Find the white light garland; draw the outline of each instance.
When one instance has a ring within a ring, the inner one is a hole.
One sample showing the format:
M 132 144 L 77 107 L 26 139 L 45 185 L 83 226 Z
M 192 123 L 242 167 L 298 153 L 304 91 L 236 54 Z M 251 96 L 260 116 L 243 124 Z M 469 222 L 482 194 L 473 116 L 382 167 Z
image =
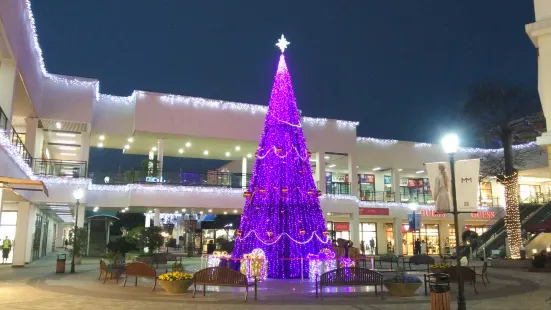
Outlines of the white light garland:
M 318 118 L 306 117 L 302 117 L 300 121 L 306 125 L 315 126 L 325 126 L 328 120 L 329 119 L 323 118 Z
M 94 89 L 96 101 L 101 99 L 118 104 L 122 104 L 129 105 L 135 102 L 136 95 L 143 97 L 144 93 L 140 91 L 135 91 L 129 96 L 116 96 L 100 93 L 100 83 L 96 80 L 86 80 L 79 78 L 56 75 L 48 73 L 46 69 L 42 51 L 39 45 L 34 16 L 33 17 L 30 1 L 26 0 L 25 5 L 26 16 L 30 27 L 29 32 L 30 40 L 36 52 L 36 56 L 43 76 L 57 83 L 61 83 L 72 87 L 87 88 L 91 87 Z M 243 112 L 254 114 L 258 113 L 267 114 L 268 106 L 235 102 L 231 102 L 219 100 L 169 94 L 160 96 L 160 102 L 173 105 L 191 105 L 195 107 L 211 108 L 216 109 Z M 302 117 L 302 123 L 314 126 L 321 126 L 326 124 L 328 120 L 324 118 L 318 118 Z M 360 124 L 356 122 L 337 120 L 337 125 L 339 128 L 352 129 Z
M 0 144 L 9 155 L 14 161 L 17 165 L 30 179 L 35 180 L 36 178 L 31 168 L 23 158 L 19 151 L 12 144 L 7 134 L 4 129 L 0 129 Z
M 78 186 L 88 188 L 91 186 L 91 179 L 81 178 L 76 178 L 54 177 L 39 177 L 39 178 L 44 184 L 49 185 L 57 185 Z
M 382 145 L 393 145 L 399 143 L 399 141 L 398 140 L 388 139 L 380 139 L 368 137 L 357 137 L 357 142 L 364 143 L 372 143 Z
M 499 153 L 503 152 L 503 148 L 490 149 L 465 147 L 461 147 L 457 149 L 459 153 L 482 153 L 486 154 L 495 153 Z M 513 150 L 522 150 L 527 149 L 538 148 L 537 142 L 529 142 L 531 143 L 520 144 L 512 146 Z M 430 148 L 434 146 L 440 147 L 440 144 L 422 143 L 416 143 L 413 145 L 417 148 Z
M 359 124 L 359 122 L 350 121 L 340 120 L 336 120 L 337 126 L 340 129 L 349 129 L 347 130 L 355 129 Z

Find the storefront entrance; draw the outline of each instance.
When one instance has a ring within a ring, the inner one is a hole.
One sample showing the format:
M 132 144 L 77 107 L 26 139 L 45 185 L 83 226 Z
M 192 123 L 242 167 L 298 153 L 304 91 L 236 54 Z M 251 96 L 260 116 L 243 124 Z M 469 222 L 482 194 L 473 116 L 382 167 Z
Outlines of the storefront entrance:
M 420 231 L 416 231 L 415 233 L 408 231 L 409 228 L 407 224 L 402 224 L 403 242 L 403 255 L 414 255 L 414 244 L 416 239 L 418 239 L 424 244 L 421 248 L 423 254 L 434 255 L 440 255 L 440 243 L 439 228 L 439 224 L 422 224 Z
M 17 212 L 4 211 L 1 215 L 0 230 L 0 243 L 7 237 L 11 241 L 12 247 L 11 251 L 9 252 L 8 257 L 6 263 L 11 264 L 13 260 L 13 256 L 14 248 L 15 244 L 14 243 L 16 231 L 17 216 Z

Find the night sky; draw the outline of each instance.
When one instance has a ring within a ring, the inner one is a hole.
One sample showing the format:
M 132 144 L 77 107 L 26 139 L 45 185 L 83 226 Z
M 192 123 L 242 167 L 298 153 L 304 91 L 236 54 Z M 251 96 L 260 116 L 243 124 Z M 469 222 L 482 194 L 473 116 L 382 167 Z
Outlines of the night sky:
M 361 121 L 357 135 L 418 141 L 434 141 L 453 125 L 460 107 L 474 84 L 486 81 L 522 84 L 535 89 L 537 85 L 537 67 L 536 50 L 524 32 L 524 25 L 533 21 L 533 2 L 529 0 L 402 0 L 380 1 L 356 0 L 282 0 L 278 1 L 240 0 L 160 0 L 67 0 L 45 1 L 31 0 L 39 37 L 48 72 L 100 79 L 102 93 L 127 96 L 135 89 L 180 94 L 267 105 L 274 76 L 279 52 L 274 45 L 283 32 L 291 44 L 286 52 L 299 107 L 306 116 Z

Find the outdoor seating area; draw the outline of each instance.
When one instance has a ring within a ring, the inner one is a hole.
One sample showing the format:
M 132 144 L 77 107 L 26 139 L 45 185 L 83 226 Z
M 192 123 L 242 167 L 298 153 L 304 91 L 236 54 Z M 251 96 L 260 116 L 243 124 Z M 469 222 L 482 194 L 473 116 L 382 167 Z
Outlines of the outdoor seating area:
M 305 295 L 323 299 L 331 295 L 337 298 L 353 294 L 359 297 L 379 296 L 381 293 L 390 297 L 428 296 L 428 284 L 430 275 L 439 272 L 448 275 L 446 281 L 450 283 L 458 283 L 458 269 L 444 260 L 425 255 L 416 255 L 409 257 L 400 257 L 393 255 L 384 255 L 379 257 L 360 257 L 359 264 L 348 267 L 340 266 L 336 269 L 325 271 L 308 282 L 308 278 L 291 280 L 266 279 L 261 285 L 261 290 L 266 290 L 275 285 L 280 289 L 286 289 L 284 283 L 300 283 L 306 287 L 305 292 L 309 291 L 310 286 L 312 295 L 306 293 Z M 250 290 L 254 290 L 254 297 L 257 301 L 260 280 L 256 275 L 243 273 L 233 269 L 232 264 L 221 264 L 215 267 L 200 267 L 202 261 L 197 260 L 195 265 L 190 265 L 191 259 L 185 269 L 180 256 L 174 253 L 157 253 L 147 257 L 149 264 L 138 258 L 132 262 L 125 264 L 125 258 L 121 255 L 100 259 L 98 280 L 103 280 L 103 285 L 110 279 L 118 284 L 121 276 L 125 277 L 122 287 L 126 287 L 127 279 L 134 277 L 134 286 L 138 286 L 139 279 L 145 287 L 151 283 L 155 292 L 158 282 L 170 295 L 186 293 L 193 284 L 192 298 L 196 297 L 197 290 L 203 290 L 203 296 L 207 296 L 207 291 L 220 292 L 244 293 L 244 300 L 247 301 Z M 488 263 L 484 262 L 475 266 L 461 266 L 461 274 L 467 286 L 472 286 L 475 294 L 479 293 L 476 284 L 477 277 L 481 279 L 485 288 L 489 282 Z M 168 288 L 178 286 L 178 281 L 189 283 L 178 290 Z M 406 291 L 395 293 L 401 282 L 409 284 L 403 285 Z M 184 269 L 196 271 L 186 274 Z M 170 267 L 171 260 L 175 262 Z M 451 286 L 452 293 L 455 288 Z

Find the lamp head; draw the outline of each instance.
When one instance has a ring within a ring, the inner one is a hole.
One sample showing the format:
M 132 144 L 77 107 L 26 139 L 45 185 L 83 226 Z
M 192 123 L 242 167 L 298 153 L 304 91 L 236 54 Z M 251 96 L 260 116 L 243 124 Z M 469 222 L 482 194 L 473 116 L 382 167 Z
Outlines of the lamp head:
M 448 134 L 442 138 L 441 143 L 445 152 L 445 153 L 450 154 L 456 153 L 459 145 L 459 139 L 457 135 L 453 134 Z
M 74 199 L 78 200 L 82 199 L 82 198 L 84 194 L 85 193 L 81 190 L 83 189 L 78 189 L 74 191 L 73 194 Z

